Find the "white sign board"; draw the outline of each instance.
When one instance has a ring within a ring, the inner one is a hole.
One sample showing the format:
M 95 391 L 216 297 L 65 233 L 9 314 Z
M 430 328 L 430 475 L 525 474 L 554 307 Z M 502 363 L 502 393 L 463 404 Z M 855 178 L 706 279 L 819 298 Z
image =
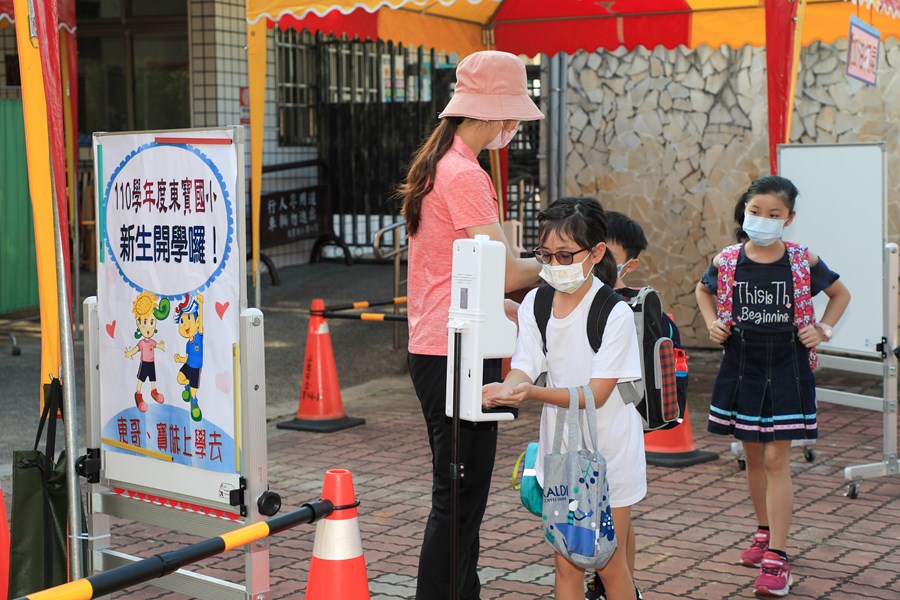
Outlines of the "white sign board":
M 886 207 L 885 154 L 883 143 L 862 143 L 858 144 L 808 145 L 778 145 L 779 174 L 791 180 L 799 190 L 795 219 L 785 231 L 785 239 L 806 245 L 837 273 L 852 295 L 850 305 L 835 328 L 833 339 L 822 346 L 822 350 L 880 358 L 876 348 L 884 332 L 883 256 L 886 239 Z M 814 297 L 815 314 L 821 319 L 828 298 L 823 292 Z
M 100 405 L 103 449 L 107 454 L 106 477 L 121 482 L 220 502 L 227 501 L 227 492 L 236 486 L 240 471 L 239 415 L 237 390 L 239 315 L 246 298 L 242 273 L 243 250 L 240 244 L 243 213 L 238 156 L 244 150 L 235 128 L 190 131 L 93 135 L 98 194 L 98 306 L 100 322 Z

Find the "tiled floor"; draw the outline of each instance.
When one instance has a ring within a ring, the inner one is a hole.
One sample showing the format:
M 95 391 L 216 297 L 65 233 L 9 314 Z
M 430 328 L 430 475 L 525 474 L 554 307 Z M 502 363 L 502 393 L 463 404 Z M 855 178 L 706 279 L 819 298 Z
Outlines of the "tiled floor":
M 429 508 L 430 457 L 422 418 L 407 378 L 395 377 L 347 390 L 342 397 L 348 414 L 366 419 L 366 425 L 328 435 L 272 430 L 269 440 L 269 475 L 272 489 L 282 492 L 287 510 L 319 495 L 324 471 L 338 467 L 351 469 L 360 500 L 360 526 L 372 597 L 385 600 L 413 597 L 421 531 Z M 792 458 L 796 498 L 790 550 L 793 560 L 795 585 L 791 598 L 900 598 L 900 478 L 866 479 L 857 500 L 844 498 L 843 467 L 881 460 L 881 414 L 824 404 L 820 408 L 821 439 L 814 445 L 815 461 L 807 462 L 801 449 L 795 449 Z M 696 448 L 720 453 L 715 462 L 674 469 L 650 466 L 648 470 L 649 494 L 635 509 L 638 551 L 636 580 L 648 600 L 671 598 L 720 599 L 753 597 L 750 587 L 757 571 L 737 565 L 737 556 L 755 525 L 742 473 L 730 449 L 730 440 L 703 433 L 703 413 L 693 421 Z M 522 509 L 508 482 L 517 453 L 536 436 L 538 409 L 528 406 L 516 422 L 502 424 L 491 500 L 482 530 L 481 574 L 484 600 L 552 598 L 553 571 L 550 549 L 542 540 L 538 520 Z M 314 538 L 314 527 L 307 526 L 278 535 L 271 541 L 271 598 L 302 597 Z M 124 551 L 159 551 L 161 544 L 181 542 L 185 538 L 125 523 L 114 532 Z M 233 553 L 209 560 L 207 573 L 234 579 L 243 562 Z M 169 592 L 133 590 L 118 597 L 141 598 L 172 598 Z M 707 364 L 715 365 L 715 355 L 708 353 Z

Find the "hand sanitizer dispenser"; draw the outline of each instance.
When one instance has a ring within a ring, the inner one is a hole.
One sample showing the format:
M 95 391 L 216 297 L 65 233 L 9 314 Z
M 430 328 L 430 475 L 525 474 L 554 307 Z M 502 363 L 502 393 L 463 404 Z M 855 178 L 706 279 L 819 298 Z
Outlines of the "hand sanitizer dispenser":
M 453 393 L 455 379 L 460 393 L 460 419 L 473 422 L 509 420 L 515 418 L 511 412 L 503 411 L 483 413 L 482 409 L 483 359 L 511 357 L 515 349 L 517 329 L 515 324 L 506 317 L 504 310 L 505 271 L 507 250 L 504 243 L 492 240 L 487 235 L 478 235 L 473 239 L 456 240 L 453 247 L 451 296 L 448 326 L 448 359 L 446 405 L 446 415 L 453 417 Z M 461 358 L 458 378 L 454 368 L 457 331 L 460 335 Z

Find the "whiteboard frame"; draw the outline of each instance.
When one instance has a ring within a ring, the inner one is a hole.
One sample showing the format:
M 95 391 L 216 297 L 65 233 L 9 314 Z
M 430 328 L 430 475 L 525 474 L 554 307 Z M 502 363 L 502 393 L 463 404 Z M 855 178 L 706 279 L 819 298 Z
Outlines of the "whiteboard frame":
M 900 345 L 898 338 L 898 312 L 900 305 L 898 298 L 898 280 L 900 276 L 900 251 L 897 244 L 887 242 L 887 169 L 886 146 L 884 142 L 864 144 L 778 145 L 778 171 L 782 172 L 782 151 L 803 148 L 813 149 L 862 146 L 879 146 L 881 151 L 881 192 L 882 208 L 880 260 L 876 262 L 872 256 L 863 258 L 879 266 L 880 270 L 871 280 L 868 287 L 860 289 L 850 306 L 863 294 L 877 296 L 881 301 L 880 310 L 873 314 L 880 315 L 878 346 L 871 352 L 837 348 L 829 344 L 820 345 L 820 367 L 882 376 L 882 397 L 870 396 L 820 387 L 816 387 L 817 401 L 837 404 L 883 412 L 883 458 L 880 462 L 844 467 L 844 479 L 849 482 L 848 496 L 852 499 L 857 497 L 861 479 L 900 475 L 900 464 L 898 460 L 898 349 Z M 832 214 L 830 218 L 839 220 L 841 215 Z M 880 288 L 872 285 L 876 280 L 881 282 Z M 839 232 L 835 230 L 832 235 L 837 236 Z M 854 260 L 860 260 L 854 252 Z
M 841 276 L 841 280 L 854 294 L 853 301 L 840 321 L 835 325 L 832 341 L 820 344 L 819 352 L 881 360 L 881 354 L 876 349 L 884 330 L 882 319 L 884 296 L 872 290 L 882 278 L 883 260 L 883 246 L 887 241 L 886 143 L 882 142 L 842 144 L 782 144 L 777 146 L 779 173 L 796 184 L 800 192 L 797 219 L 785 229 L 785 238 L 807 246 Z M 852 252 L 842 250 L 834 242 L 852 236 L 858 241 Z M 823 293 L 813 299 L 817 315 L 821 316 L 828 299 Z M 855 214 L 847 214 L 847 199 L 852 199 Z M 843 203 L 838 210 L 832 210 L 830 203 L 833 199 Z M 879 161 L 873 163 L 870 157 L 876 151 Z M 802 163 L 809 157 L 815 158 L 807 166 Z

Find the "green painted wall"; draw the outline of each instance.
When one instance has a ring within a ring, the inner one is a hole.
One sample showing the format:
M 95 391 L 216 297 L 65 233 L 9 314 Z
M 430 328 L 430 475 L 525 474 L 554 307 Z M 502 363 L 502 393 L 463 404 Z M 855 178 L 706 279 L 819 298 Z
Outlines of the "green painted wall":
M 2 99 L 0 103 L 0 314 L 35 308 L 39 305 L 35 252 L 34 232 L 27 174 L 23 112 L 21 100 Z

